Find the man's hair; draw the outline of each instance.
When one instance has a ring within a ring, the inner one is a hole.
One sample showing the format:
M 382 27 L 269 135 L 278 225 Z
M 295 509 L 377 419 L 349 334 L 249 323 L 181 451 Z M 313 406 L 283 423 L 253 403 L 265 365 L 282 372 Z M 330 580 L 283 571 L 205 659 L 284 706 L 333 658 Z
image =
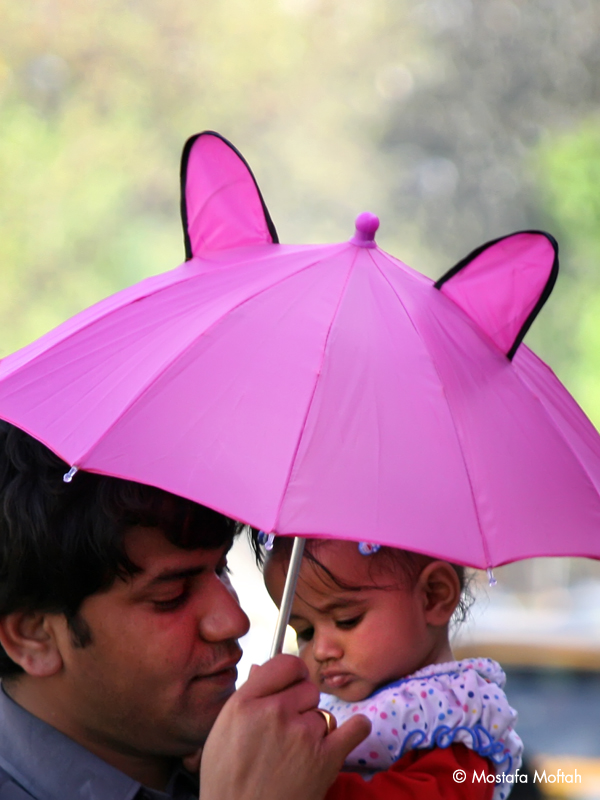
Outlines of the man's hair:
M 216 549 L 230 542 L 242 527 L 233 520 L 203 506 L 156 488 L 133 482 L 81 471 L 67 484 L 62 479 L 69 466 L 41 443 L 9 423 L 0 420 L 0 617 L 15 611 L 36 611 L 64 614 L 71 628 L 74 644 L 84 647 L 90 640 L 89 630 L 77 612 L 85 598 L 112 585 L 116 578 L 131 576 L 140 569 L 127 556 L 124 547 L 124 533 L 132 526 L 157 527 L 175 546 L 186 549 Z M 24 672 L 0 648 L 0 678 Z

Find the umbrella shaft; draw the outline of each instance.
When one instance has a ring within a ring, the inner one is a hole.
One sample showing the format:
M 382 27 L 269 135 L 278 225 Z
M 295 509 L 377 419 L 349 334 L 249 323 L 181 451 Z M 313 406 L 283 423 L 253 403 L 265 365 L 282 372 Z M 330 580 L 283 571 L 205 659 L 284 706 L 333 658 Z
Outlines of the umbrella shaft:
M 294 541 L 278 618 L 271 650 L 270 658 L 282 652 L 286 628 L 288 624 L 290 615 L 305 544 L 305 539 L 301 537 L 296 537 Z

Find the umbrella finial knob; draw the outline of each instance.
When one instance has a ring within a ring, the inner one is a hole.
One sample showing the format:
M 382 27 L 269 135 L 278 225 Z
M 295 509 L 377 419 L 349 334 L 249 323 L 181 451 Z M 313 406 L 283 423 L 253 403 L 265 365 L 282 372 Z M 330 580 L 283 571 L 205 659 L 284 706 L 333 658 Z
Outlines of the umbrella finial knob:
M 355 226 L 355 233 L 350 242 L 357 246 L 369 248 L 376 248 L 375 235 L 380 223 L 379 218 L 375 215 L 369 212 L 363 212 L 356 217 Z

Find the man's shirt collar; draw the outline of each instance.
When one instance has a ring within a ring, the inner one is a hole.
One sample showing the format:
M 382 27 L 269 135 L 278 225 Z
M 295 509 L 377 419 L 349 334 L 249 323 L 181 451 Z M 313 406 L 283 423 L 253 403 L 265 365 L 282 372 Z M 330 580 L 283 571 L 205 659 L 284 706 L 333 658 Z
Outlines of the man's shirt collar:
M 21 707 L 10 698 L 4 690 L 0 688 L 0 765 L 14 781 L 38 800 L 137 800 L 138 796 L 150 800 L 187 800 L 198 796 L 192 781 L 182 770 L 175 774 L 169 784 L 169 789 L 177 785 L 175 793 L 164 793 L 149 789 L 108 764 L 74 741 Z

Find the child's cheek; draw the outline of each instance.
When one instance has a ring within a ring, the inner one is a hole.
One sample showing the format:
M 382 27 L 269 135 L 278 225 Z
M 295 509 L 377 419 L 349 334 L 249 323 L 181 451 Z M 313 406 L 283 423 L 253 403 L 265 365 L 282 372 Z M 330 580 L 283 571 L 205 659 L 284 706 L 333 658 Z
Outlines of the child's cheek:
M 309 644 L 305 644 L 299 648 L 299 656 L 308 668 L 310 677 L 313 683 L 319 686 L 318 671 L 318 665 L 312 655 L 312 648 Z

